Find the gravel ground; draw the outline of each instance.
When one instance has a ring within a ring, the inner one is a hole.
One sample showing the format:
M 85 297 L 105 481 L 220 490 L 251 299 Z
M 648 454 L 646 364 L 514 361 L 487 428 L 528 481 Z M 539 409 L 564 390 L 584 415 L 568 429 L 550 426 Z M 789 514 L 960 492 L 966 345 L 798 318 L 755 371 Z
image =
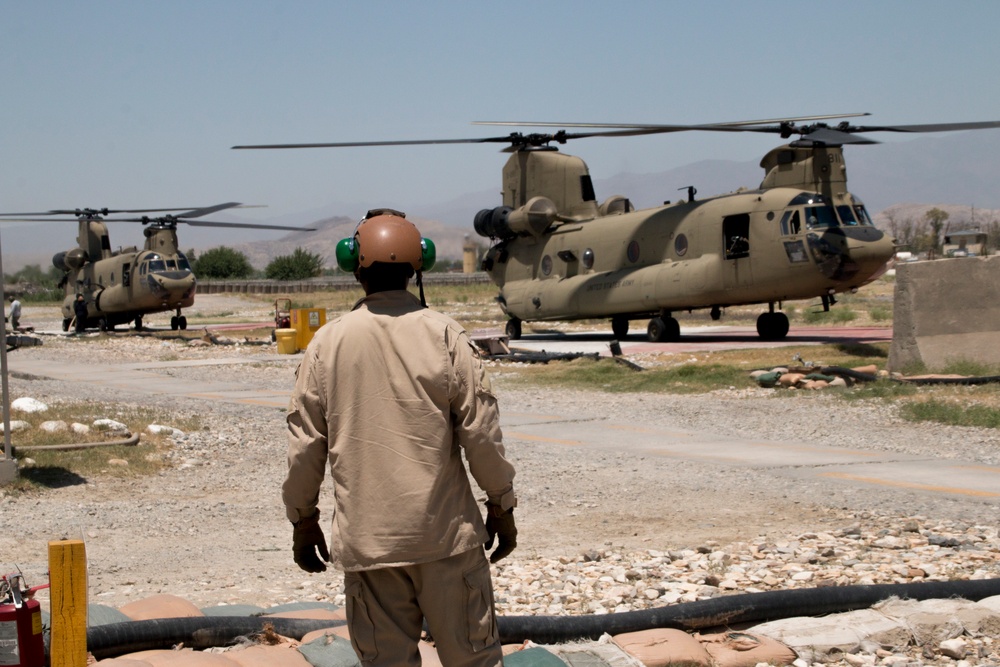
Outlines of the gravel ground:
M 506 439 L 507 451 L 517 468 L 519 548 L 494 569 L 498 606 L 502 614 L 609 613 L 735 593 L 813 586 L 998 577 L 999 542 L 996 498 L 954 500 L 895 489 L 862 490 L 779 477 L 767 471 Z M 308 576 L 290 561 L 291 531 L 279 502 L 285 450 L 283 410 L 240 404 L 126 394 L 114 389 L 81 397 L 81 388 L 46 379 L 14 376 L 10 381 L 11 398 L 26 396 L 53 403 L 86 399 L 109 404 L 152 404 L 179 420 L 197 414 L 204 428 L 174 438 L 165 471 L 148 478 L 95 477 L 74 485 L 21 494 L 0 490 L 0 567 L 22 569 L 31 585 L 46 580 L 48 541 L 83 537 L 87 545 L 91 602 L 114 606 L 159 593 L 177 594 L 201 606 L 224 604 L 272 605 L 307 600 L 342 602 L 342 576 L 336 571 Z M 698 396 L 615 395 L 613 402 L 599 392 L 514 388 L 510 366 L 491 363 L 502 411 L 516 413 L 576 412 L 656 426 L 704 431 L 751 440 L 787 438 L 830 445 L 998 465 L 1000 438 L 996 431 L 907 423 L 889 406 L 874 402 L 843 402 L 820 392 L 783 401 L 764 388 L 729 389 Z M 197 382 L 225 379 L 260 388 L 290 390 L 297 358 L 263 360 L 275 347 L 242 345 L 197 347 L 145 338 L 95 338 L 46 338 L 43 346 L 18 350 L 12 354 L 84 364 L 103 357 L 121 363 L 207 358 L 220 355 L 260 361 L 230 366 L 182 367 L 156 371 Z M 954 660 L 916 649 L 872 657 L 868 664 L 907 660 L 914 664 L 952 664 Z M 982 638 L 970 664 L 1000 663 L 989 638 Z M 25 308 L 25 321 L 45 322 L 42 313 Z

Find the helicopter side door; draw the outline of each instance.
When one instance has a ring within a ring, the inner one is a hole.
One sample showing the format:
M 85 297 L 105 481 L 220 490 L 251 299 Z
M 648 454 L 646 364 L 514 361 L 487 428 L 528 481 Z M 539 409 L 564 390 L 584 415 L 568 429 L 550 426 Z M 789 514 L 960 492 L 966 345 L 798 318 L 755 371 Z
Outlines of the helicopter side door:
M 749 287 L 752 283 L 751 262 L 751 217 L 749 213 L 724 216 L 722 223 L 722 254 L 725 262 L 723 286 L 727 290 L 731 289 Z

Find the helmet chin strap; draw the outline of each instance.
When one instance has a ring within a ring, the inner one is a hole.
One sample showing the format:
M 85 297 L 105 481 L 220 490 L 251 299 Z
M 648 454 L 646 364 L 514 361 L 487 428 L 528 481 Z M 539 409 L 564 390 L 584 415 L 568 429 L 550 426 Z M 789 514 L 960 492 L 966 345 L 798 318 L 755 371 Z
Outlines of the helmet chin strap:
M 416 282 L 418 286 L 419 290 L 419 294 L 420 300 L 422 307 L 426 308 L 427 306 L 425 299 L 423 282 L 422 277 L 422 272 L 417 270 L 416 275 Z

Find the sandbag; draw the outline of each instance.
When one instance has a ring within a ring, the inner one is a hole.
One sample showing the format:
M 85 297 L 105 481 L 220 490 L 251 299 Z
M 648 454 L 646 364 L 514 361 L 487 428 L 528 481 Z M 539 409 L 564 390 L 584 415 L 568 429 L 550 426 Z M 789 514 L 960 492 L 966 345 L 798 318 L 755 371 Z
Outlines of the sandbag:
M 311 667 L 310 663 L 298 649 L 296 645 L 288 643 L 273 645 L 260 644 L 247 647 L 236 647 L 221 654 L 236 663 L 241 667 Z
M 667 628 L 653 629 L 614 635 L 611 640 L 622 649 L 648 667 L 686 666 L 693 667 L 711 667 L 713 660 L 703 645 L 696 639 L 682 630 Z
M 326 635 L 309 643 L 300 645 L 297 649 L 313 667 L 361 667 L 361 664 L 349 640 L 333 635 Z
M 801 381 L 804 379 L 805 375 L 800 373 L 789 372 L 782 375 L 778 380 L 778 384 L 783 387 L 794 387 Z
M 771 665 L 790 665 L 797 657 L 795 651 L 777 640 L 761 635 L 744 632 L 726 632 L 707 635 L 696 635 L 718 667 L 753 667 L 759 663 L 765 663 Z
M 106 660 L 101 660 L 94 663 L 103 667 L 152 667 L 151 663 L 144 660 L 118 657 L 119 658 L 110 658 Z
M 263 617 L 272 617 L 302 619 L 329 620 L 334 621 L 346 621 L 346 609 L 326 609 L 317 608 L 313 609 L 290 610 L 274 613 L 265 613 Z
M 974 637 L 986 636 L 991 637 L 1000 636 L 1000 609 L 991 608 L 988 604 L 957 598 L 939 598 L 916 602 L 908 600 L 892 600 L 880 611 L 895 616 L 902 613 L 902 610 L 912 607 L 926 613 L 942 614 L 955 618 L 961 625 L 965 634 Z
M 154 650 L 137 652 L 123 656 L 119 659 L 125 659 L 143 661 L 151 667 L 240 667 L 237 663 L 220 654 L 209 653 L 186 649 L 182 650 Z M 107 665 L 106 660 L 96 664 Z
M 119 611 L 134 621 L 143 620 L 173 618 L 200 617 L 205 615 L 192 603 L 175 595 L 167 594 L 159 594 L 120 606 Z
M 89 604 L 87 609 L 88 627 L 94 627 L 107 624 L 126 622 L 133 620 L 116 608 L 105 605 L 97 604 Z
M 566 667 L 566 663 L 564 662 L 554 654 L 539 645 L 528 648 L 511 653 L 504 656 L 503 661 L 504 667 Z
M 910 644 L 911 634 L 905 623 L 873 609 L 861 609 L 819 617 L 791 617 L 754 625 L 748 632 L 773 638 L 792 648 L 800 658 L 810 661 L 823 661 L 828 656 L 854 652 L 865 642 L 873 642 L 885 647 L 902 647 Z
M 349 628 L 346 624 L 344 625 L 340 625 L 329 628 L 312 631 L 304 635 L 301 640 L 302 644 L 310 643 L 326 635 L 334 635 L 345 639 L 350 640 Z
M 264 609 L 256 605 L 244 604 L 233 604 L 231 605 L 215 605 L 207 607 L 202 607 L 200 611 L 206 616 L 256 616 L 264 614 Z

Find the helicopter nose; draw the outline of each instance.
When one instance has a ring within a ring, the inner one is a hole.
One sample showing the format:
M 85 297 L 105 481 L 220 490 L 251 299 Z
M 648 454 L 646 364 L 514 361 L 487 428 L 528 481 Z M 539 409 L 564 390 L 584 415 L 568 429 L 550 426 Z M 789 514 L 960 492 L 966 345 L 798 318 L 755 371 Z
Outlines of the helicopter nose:
M 147 281 L 148 286 L 153 293 L 165 301 L 170 302 L 186 298 L 191 294 L 195 286 L 195 277 L 190 271 L 161 272 L 149 274 Z
M 894 243 L 882 231 L 869 227 L 852 229 L 837 228 L 820 235 L 810 235 L 809 244 L 811 252 L 821 273 L 832 280 L 853 285 L 863 284 L 871 280 L 885 270 L 885 264 L 892 258 L 894 251 Z

